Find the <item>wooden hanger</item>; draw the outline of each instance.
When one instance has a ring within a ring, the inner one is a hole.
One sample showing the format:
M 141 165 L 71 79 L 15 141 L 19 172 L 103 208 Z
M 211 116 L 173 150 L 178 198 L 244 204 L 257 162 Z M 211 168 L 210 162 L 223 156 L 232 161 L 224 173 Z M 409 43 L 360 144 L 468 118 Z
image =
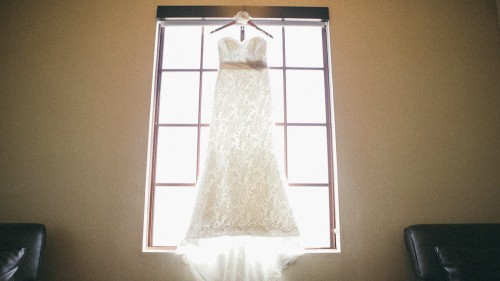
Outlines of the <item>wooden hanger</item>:
M 233 20 L 230 22 L 210 32 L 210 34 L 214 33 L 227 27 L 231 26 L 235 24 L 239 24 L 242 25 L 241 28 L 242 32 L 240 40 L 243 41 L 244 39 L 244 27 L 245 25 L 249 25 L 255 28 L 271 38 L 273 38 L 273 36 L 259 27 L 252 21 L 250 16 L 249 16 L 248 12 L 244 11 L 239 11 L 235 16 Z

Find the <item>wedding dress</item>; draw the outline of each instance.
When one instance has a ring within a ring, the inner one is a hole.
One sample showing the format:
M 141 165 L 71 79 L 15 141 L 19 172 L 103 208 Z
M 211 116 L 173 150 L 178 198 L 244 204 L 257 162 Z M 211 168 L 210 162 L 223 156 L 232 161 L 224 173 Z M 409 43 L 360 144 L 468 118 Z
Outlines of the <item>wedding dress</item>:
M 286 191 L 288 187 L 286 179 L 277 159 L 273 146 L 273 131 L 272 104 L 269 77 L 266 61 L 266 40 L 257 36 L 242 43 L 232 38 L 226 37 L 219 40 L 219 57 L 220 65 L 214 95 L 214 102 L 208 147 L 204 167 L 197 185 L 198 192 L 190 225 L 185 239 L 178 248 L 178 252 L 183 254 L 185 260 L 198 280 L 221 281 L 256 281 L 279 280 L 282 269 L 301 252 L 299 232 L 289 204 Z

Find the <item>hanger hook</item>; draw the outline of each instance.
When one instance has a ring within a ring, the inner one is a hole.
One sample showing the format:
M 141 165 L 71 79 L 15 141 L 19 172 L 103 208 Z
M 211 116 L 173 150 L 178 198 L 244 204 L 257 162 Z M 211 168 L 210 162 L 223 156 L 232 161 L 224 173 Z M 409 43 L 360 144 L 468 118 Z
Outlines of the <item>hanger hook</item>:
M 239 23 L 240 24 L 245 25 L 249 22 L 250 18 L 250 15 L 245 11 L 241 11 L 237 13 L 235 17 L 235 22 Z

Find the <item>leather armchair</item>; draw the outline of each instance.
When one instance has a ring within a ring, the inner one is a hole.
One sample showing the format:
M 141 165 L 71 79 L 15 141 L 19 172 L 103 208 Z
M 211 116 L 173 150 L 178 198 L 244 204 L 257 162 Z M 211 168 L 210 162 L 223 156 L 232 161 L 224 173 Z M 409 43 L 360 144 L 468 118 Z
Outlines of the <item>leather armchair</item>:
M 5 251 L 17 248 L 25 248 L 26 250 L 18 269 L 14 276 L 15 281 L 35 281 L 37 280 L 42 254 L 45 242 L 46 234 L 45 226 L 41 224 L 25 223 L 9 223 L 5 224 L 0 224 L 0 251 Z
M 404 239 L 413 267 L 416 281 L 424 280 L 429 281 L 448 281 L 448 274 L 457 274 L 456 271 L 450 273 L 449 268 L 445 269 L 443 265 L 442 257 L 439 253 L 439 247 L 447 247 L 451 249 L 475 249 L 480 251 L 484 251 L 488 249 L 500 249 L 500 224 L 423 224 L 408 226 L 404 231 Z M 462 280 L 459 278 L 454 278 L 451 280 Z M 482 280 L 480 279 L 472 278 L 471 280 Z M 498 256 L 494 259 L 500 260 Z

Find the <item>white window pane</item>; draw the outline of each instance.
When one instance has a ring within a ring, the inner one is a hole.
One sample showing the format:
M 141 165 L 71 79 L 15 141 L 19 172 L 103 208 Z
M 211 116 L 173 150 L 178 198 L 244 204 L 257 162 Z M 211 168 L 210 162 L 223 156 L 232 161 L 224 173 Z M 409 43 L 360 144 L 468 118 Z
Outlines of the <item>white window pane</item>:
M 218 69 L 219 65 L 218 48 L 218 43 L 221 38 L 227 37 L 231 37 L 239 40 L 240 31 L 237 25 L 231 26 L 223 29 L 212 34 L 210 34 L 211 31 L 216 29 L 217 27 L 213 26 L 209 26 L 205 27 L 204 44 L 204 60 L 203 67 L 210 69 Z
M 197 26 L 177 26 L 173 27 L 165 27 L 164 32 L 163 63 L 163 68 L 171 68 L 178 69 L 200 68 L 201 48 L 201 27 Z
M 192 212 L 193 207 L 196 194 L 196 189 L 193 187 L 170 187 L 156 187 L 155 195 L 154 210 L 153 246 L 178 246 L 180 241 L 184 238 L 186 233 Z
M 285 27 L 285 37 L 286 41 L 285 45 L 286 61 L 286 66 L 315 67 L 323 67 L 322 35 L 321 27 Z
M 294 213 L 305 247 L 310 248 L 325 248 L 330 247 L 330 217 L 329 194 L 328 187 L 315 187 L 309 186 L 307 187 L 291 187 L 288 191 L 289 201 Z
M 270 82 L 272 95 L 273 105 L 273 110 L 274 118 L 275 122 L 284 122 L 284 112 L 283 89 L 283 70 L 269 70 Z
M 160 102 L 159 123 L 197 123 L 198 117 L 199 80 L 199 72 L 165 72 L 162 77 L 160 97 Z
M 287 109 L 287 121 L 292 123 L 296 122 L 303 123 L 325 123 L 326 118 L 325 107 L 325 97 L 324 72 L 319 70 L 290 70 L 286 72 Z
M 217 76 L 217 72 L 203 72 L 202 92 L 202 96 L 201 117 L 201 123 L 210 123 L 211 119 L 213 104 L 213 100 L 215 87 Z
M 156 182 L 161 183 L 194 183 L 196 180 L 196 165 L 197 143 L 197 127 L 161 127 L 158 133 L 156 173 Z
M 285 166 L 284 163 L 284 126 L 276 126 L 274 127 L 273 136 L 273 140 L 274 148 L 276 153 L 277 159 L 284 172 L 284 168 Z
M 245 29 L 246 35 L 246 39 L 249 39 L 253 37 L 261 37 L 266 39 L 267 43 L 267 62 L 268 66 L 272 67 L 276 67 L 283 66 L 282 28 L 283 27 L 277 26 L 271 26 L 259 25 L 260 28 L 271 34 L 273 38 L 268 37 L 268 36 L 254 28 L 249 26 Z
M 206 154 L 207 150 L 208 142 L 210 131 L 210 127 L 201 127 L 200 134 L 200 156 L 199 160 L 200 168 L 200 172 L 203 171 L 203 168 L 205 164 Z
M 326 128 L 323 126 L 287 126 L 288 138 L 287 137 L 288 156 L 288 179 L 290 183 L 328 183 L 328 169 L 327 146 L 327 141 Z

